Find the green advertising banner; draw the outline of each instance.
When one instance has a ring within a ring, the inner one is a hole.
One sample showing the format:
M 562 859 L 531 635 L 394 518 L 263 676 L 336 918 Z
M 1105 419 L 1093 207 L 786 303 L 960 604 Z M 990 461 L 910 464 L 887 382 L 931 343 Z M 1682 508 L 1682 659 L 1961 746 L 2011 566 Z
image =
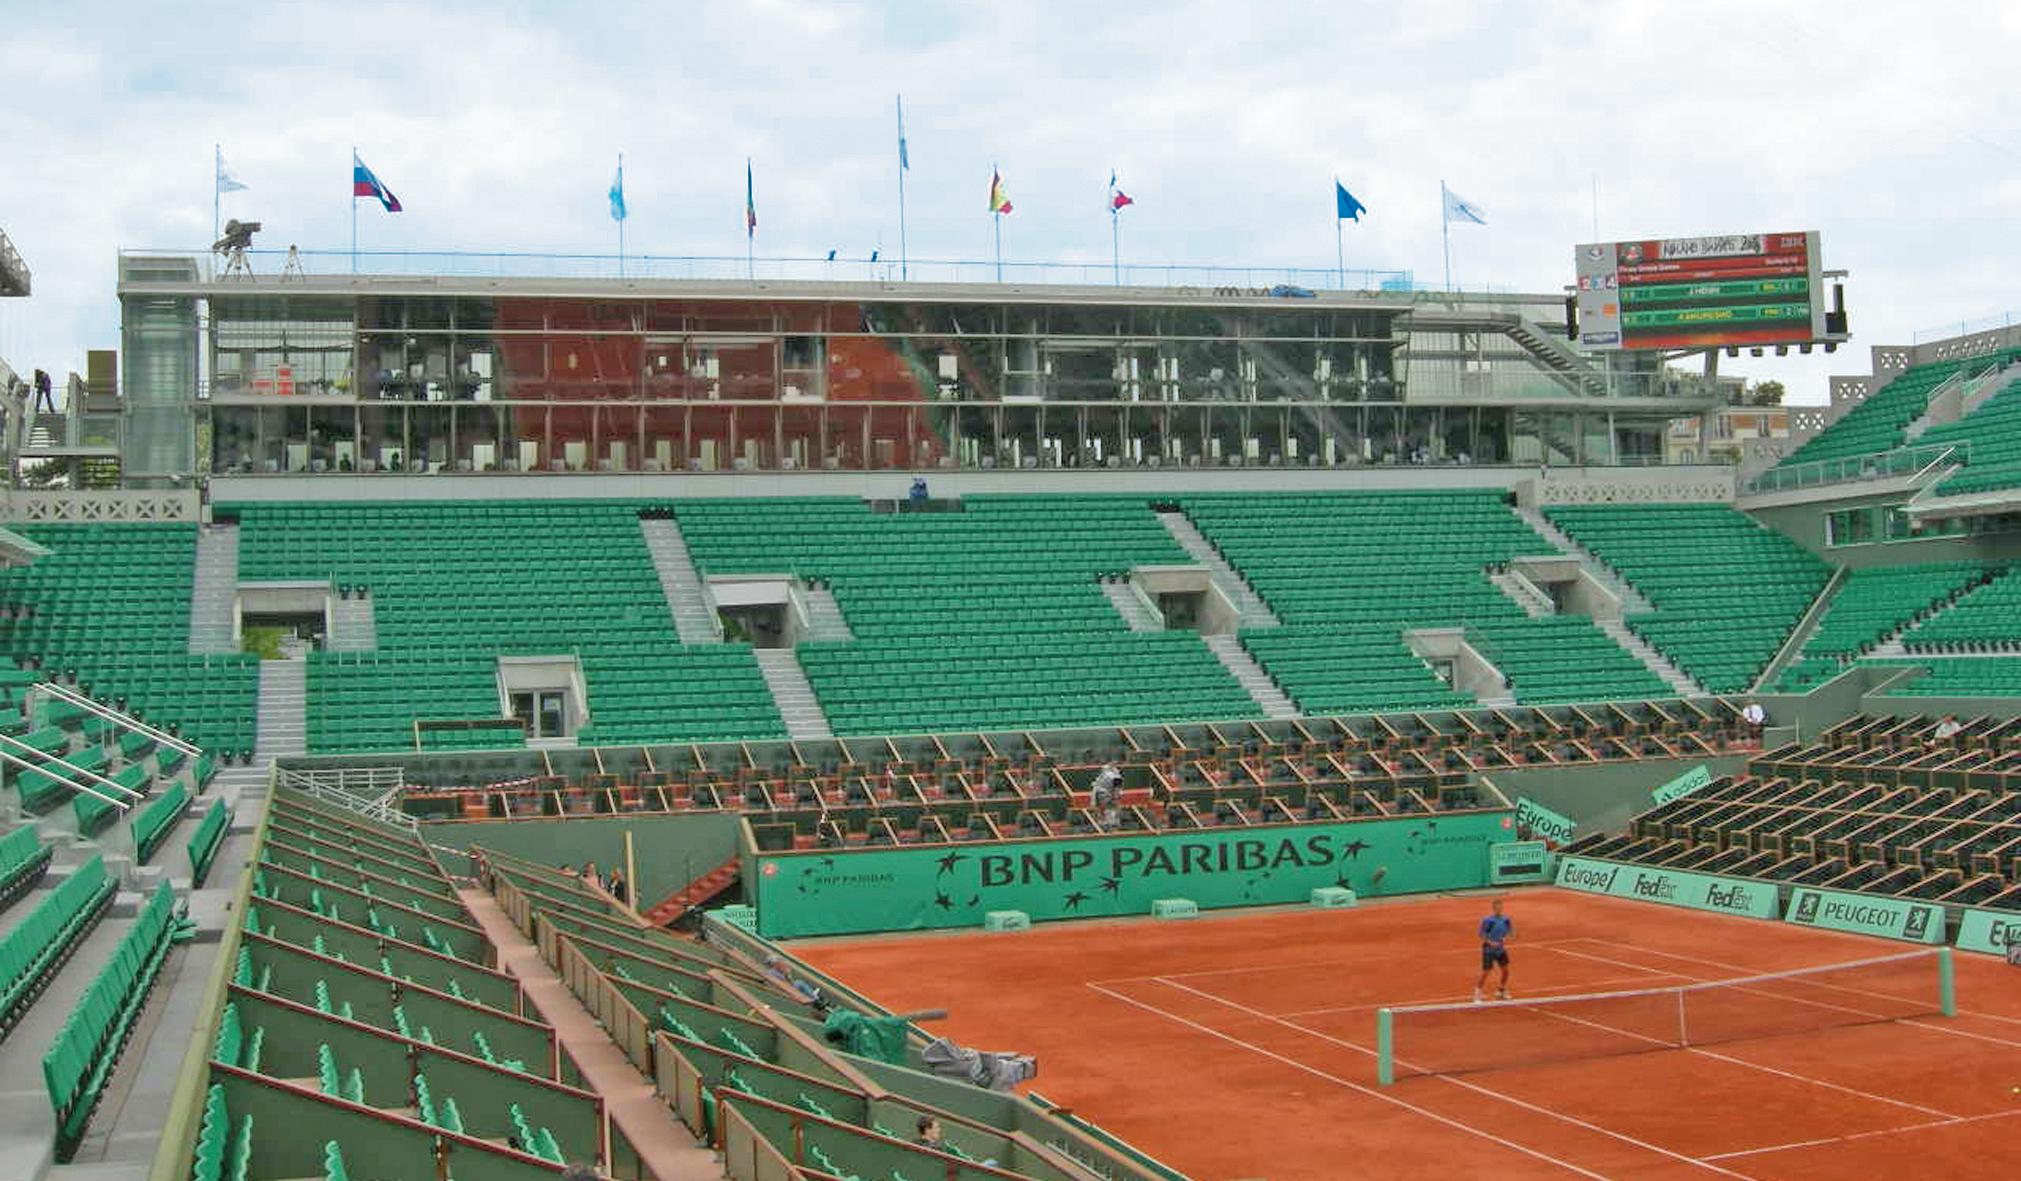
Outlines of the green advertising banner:
M 1519 829 L 1544 839 L 1561 843 L 1570 842 L 1576 828 L 1576 822 L 1524 796 L 1517 801 L 1516 822 Z
M 1943 943 L 1945 935 L 1944 908 L 1939 904 L 1901 899 L 1798 887 L 1793 894 L 1785 921 L 1797 924 L 1929 944 Z
M 1036 920 L 1149 914 L 1153 900 L 1186 897 L 1203 909 L 1306 902 L 1314 887 L 1343 886 L 1364 897 L 1476 887 L 1488 884 L 1489 847 L 1510 837 L 1514 818 L 1501 811 L 1326 824 L 1275 825 L 920 847 L 754 854 L 759 932 L 770 938 L 979 926 L 989 911 L 1019 910 Z
M 2021 964 L 2021 912 L 1968 909 L 1963 913 L 1956 943 L 1960 949 L 1995 955 Z
M 1702 764 L 1651 790 L 1654 804 L 1661 805 L 1698 791 L 1710 783 L 1713 777 L 1708 767 Z
M 1501 885 L 1545 881 L 1549 876 L 1550 854 L 1544 841 L 1519 841 L 1490 845 L 1489 875 L 1491 884 Z
M 1604 861 L 1591 858 L 1560 856 L 1556 881 L 1558 887 L 1610 896 L 1772 920 L 1778 916 L 1778 894 L 1775 884 L 1742 879 L 1712 876 L 1662 868 Z

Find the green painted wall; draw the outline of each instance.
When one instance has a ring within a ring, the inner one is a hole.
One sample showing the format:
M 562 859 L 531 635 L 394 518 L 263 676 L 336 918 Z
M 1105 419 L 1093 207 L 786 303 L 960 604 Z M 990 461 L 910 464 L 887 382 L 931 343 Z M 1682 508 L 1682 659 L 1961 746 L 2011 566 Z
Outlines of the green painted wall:
M 672 815 L 638 815 L 441 823 L 422 825 L 422 837 L 435 844 L 461 848 L 478 845 L 548 865 L 580 867 L 592 859 L 604 873 L 623 863 L 623 831 L 632 831 L 638 879 L 636 897 L 641 906 L 650 906 L 738 853 L 739 816 L 719 812 Z
M 1204 908 L 1304 902 L 1315 887 L 1344 885 L 1362 894 L 1397 894 L 1485 886 L 1489 845 L 1510 838 L 1512 818 L 1499 811 L 1319 825 L 1283 825 L 1193 830 L 1126 837 L 1089 837 L 831 853 L 818 851 L 753 856 L 760 934 L 776 937 L 979 926 L 989 910 L 1020 910 L 1036 920 L 1147 914 L 1156 899 L 1188 898 Z

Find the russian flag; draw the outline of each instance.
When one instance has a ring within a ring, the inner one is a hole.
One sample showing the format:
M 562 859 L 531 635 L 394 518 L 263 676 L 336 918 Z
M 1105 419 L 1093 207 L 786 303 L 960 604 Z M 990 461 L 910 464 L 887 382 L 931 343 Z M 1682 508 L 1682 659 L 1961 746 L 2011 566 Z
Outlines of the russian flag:
M 381 203 L 386 212 L 397 213 L 402 211 L 402 204 L 389 188 L 367 167 L 354 149 L 354 171 L 353 194 L 354 199 L 362 197 L 376 198 Z

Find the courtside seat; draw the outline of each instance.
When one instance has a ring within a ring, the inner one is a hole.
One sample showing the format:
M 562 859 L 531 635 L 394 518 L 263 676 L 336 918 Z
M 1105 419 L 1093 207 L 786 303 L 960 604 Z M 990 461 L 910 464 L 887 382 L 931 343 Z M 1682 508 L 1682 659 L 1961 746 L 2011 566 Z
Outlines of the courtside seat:
M 118 883 L 105 870 L 102 855 L 95 855 L 77 868 L 0 940 L 0 1028 L 10 1028 L 83 935 L 94 926 L 112 897 Z

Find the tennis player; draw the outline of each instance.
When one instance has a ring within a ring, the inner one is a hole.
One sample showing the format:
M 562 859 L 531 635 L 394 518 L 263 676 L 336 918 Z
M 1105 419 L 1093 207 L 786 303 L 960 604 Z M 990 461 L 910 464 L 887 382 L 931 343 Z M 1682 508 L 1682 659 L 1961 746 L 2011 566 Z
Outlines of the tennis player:
M 1478 926 L 1478 932 L 1481 942 L 1481 972 L 1473 992 L 1473 1001 L 1480 1004 L 1484 1000 L 1483 991 L 1491 972 L 1499 966 L 1499 978 L 1496 1000 L 1508 1000 L 1509 958 L 1506 943 L 1513 931 L 1513 922 L 1503 914 L 1503 899 L 1497 898 L 1492 901 L 1491 914 L 1481 919 Z

